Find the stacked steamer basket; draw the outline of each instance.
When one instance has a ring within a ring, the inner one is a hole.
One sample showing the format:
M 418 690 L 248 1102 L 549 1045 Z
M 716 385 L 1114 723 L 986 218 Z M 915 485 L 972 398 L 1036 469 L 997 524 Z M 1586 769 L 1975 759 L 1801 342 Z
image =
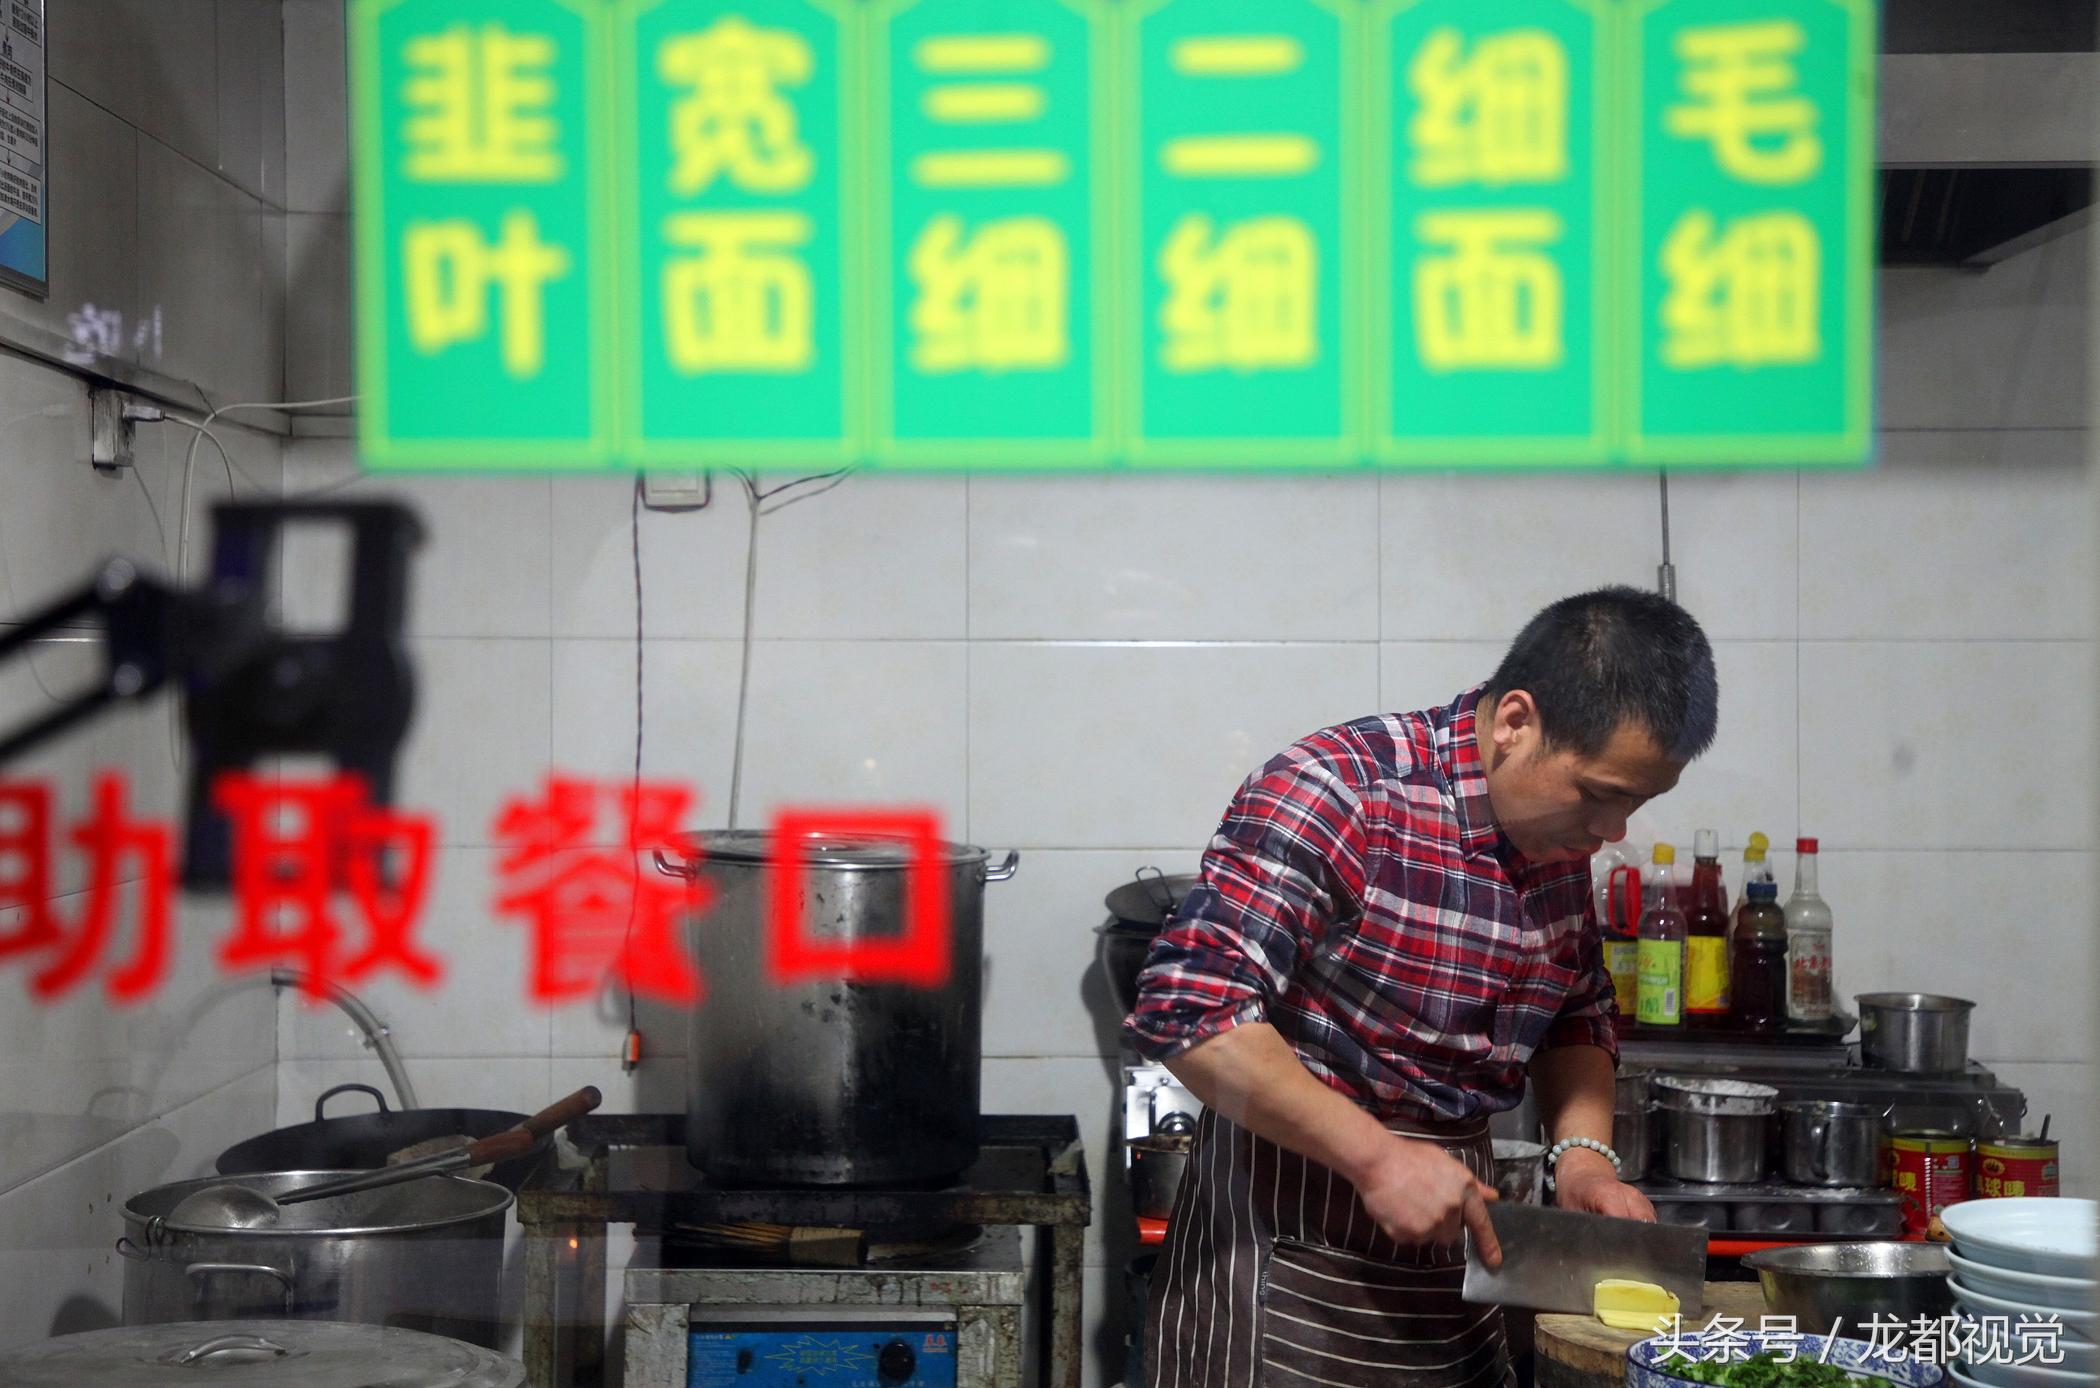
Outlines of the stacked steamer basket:
M 1950 1285 L 1957 1307 L 1977 1336 L 1968 1357 L 1955 1364 L 1952 1376 L 1965 1388 L 2067 1388 L 2100 1380 L 2100 1345 L 2096 1345 L 2096 1223 L 2100 1210 L 2092 1200 L 2029 1197 L 1969 1201 L 1946 1209 L 1942 1221 L 1952 1241 Z

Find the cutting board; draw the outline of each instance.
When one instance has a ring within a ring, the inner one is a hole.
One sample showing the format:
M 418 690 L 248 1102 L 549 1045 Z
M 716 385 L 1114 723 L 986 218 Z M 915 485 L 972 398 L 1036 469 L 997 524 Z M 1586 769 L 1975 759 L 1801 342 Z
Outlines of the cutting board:
M 1542 1314 L 1536 1318 L 1534 1334 L 1534 1368 L 1536 1388 L 1619 1388 L 1625 1382 L 1625 1354 L 1629 1347 L 1646 1337 L 1638 1333 L 1611 1329 L 1588 1316 Z M 1755 1282 L 1705 1283 L 1706 1313 L 1687 1325 L 1687 1329 L 1702 1328 L 1716 1315 L 1734 1316 L 1752 1327 L 1766 1310 L 1760 1286 Z

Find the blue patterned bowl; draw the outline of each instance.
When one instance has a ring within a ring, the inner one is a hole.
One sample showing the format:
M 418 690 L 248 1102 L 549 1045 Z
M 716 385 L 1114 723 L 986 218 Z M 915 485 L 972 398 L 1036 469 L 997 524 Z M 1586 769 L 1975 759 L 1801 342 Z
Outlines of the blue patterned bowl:
M 1660 1365 L 1679 1350 L 1704 1360 L 1726 1348 L 1727 1362 L 1738 1362 L 1770 1348 L 1778 1350 L 1791 1343 L 1799 1361 L 1822 1362 L 1901 1388 L 1943 1388 L 1948 1378 L 1943 1366 L 1906 1359 L 1893 1360 L 1876 1355 L 1868 1341 L 1804 1334 L 1794 1336 L 1767 1335 L 1748 1329 L 1725 1337 L 1707 1333 L 1687 1333 L 1678 1337 L 1662 1336 L 1639 1342 L 1627 1350 L 1627 1388 L 1677 1388 L 1698 1383 Z

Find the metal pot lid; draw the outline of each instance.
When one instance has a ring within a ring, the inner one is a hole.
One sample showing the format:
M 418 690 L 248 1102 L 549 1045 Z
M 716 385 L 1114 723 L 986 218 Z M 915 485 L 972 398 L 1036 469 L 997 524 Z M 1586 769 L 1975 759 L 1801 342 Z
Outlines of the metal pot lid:
M 514 1199 L 507 1187 L 452 1175 L 418 1179 L 396 1185 L 282 1206 L 277 1224 L 250 1230 L 166 1222 L 164 1228 L 214 1237 L 257 1238 L 403 1233 L 470 1221 L 508 1210 Z M 230 1184 L 247 1186 L 272 1197 L 342 1176 L 364 1174 L 356 1171 L 301 1171 L 206 1177 L 163 1185 L 134 1196 L 123 1206 L 126 1218 L 144 1222 L 163 1220 L 186 1196 L 201 1189 Z
M 1157 932 L 1166 918 L 1202 879 L 1198 874 L 1165 875 L 1155 868 L 1140 868 L 1135 879 L 1118 887 L 1105 897 L 1105 905 L 1120 925 L 1147 928 Z
M 804 864 L 811 868 L 895 870 L 909 867 L 914 859 L 911 846 L 902 840 L 849 834 L 812 835 L 801 838 L 800 851 Z M 783 858 L 780 837 L 768 830 L 719 830 L 701 832 L 688 837 L 708 861 L 741 865 L 760 865 L 779 861 Z M 937 863 L 947 867 L 986 862 L 989 850 L 971 845 L 938 841 L 935 845 Z
M 525 1380 L 524 1367 L 515 1360 L 457 1340 L 415 1331 L 346 1323 L 269 1320 L 167 1323 L 72 1334 L 0 1352 L 0 1380 L 14 1388 L 172 1388 L 177 1385 L 235 1388 L 518 1388 Z

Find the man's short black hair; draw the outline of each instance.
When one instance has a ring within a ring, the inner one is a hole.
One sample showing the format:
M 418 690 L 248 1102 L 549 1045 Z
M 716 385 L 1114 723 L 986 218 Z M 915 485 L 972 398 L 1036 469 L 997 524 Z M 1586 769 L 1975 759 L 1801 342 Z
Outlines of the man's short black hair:
M 1488 700 L 1518 690 L 1529 692 L 1538 709 L 1545 742 L 1589 756 L 1599 754 L 1622 723 L 1638 726 L 1674 760 L 1689 761 L 1711 746 L 1717 727 L 1717 682 L 1710 644 L 1694 617 L 1676 604 L 1656 594 L 1624 586 L 1612 586 L 1558 600 L 1533 617 L 1516 638 L 1488 685 Z

